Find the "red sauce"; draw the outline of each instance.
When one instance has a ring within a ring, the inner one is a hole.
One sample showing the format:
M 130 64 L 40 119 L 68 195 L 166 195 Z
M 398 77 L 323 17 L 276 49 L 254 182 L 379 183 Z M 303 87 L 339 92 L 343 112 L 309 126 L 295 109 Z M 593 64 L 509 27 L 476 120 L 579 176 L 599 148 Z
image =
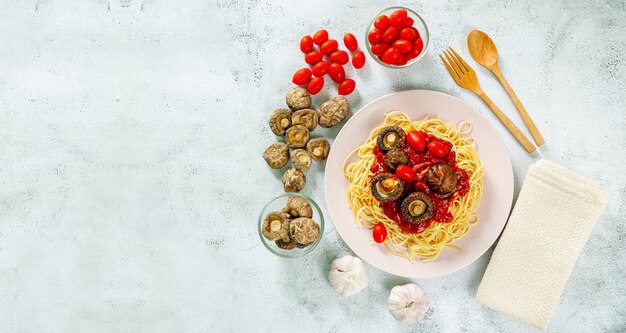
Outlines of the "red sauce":
M 464 196 L 469 190 L 469 179 L 467 173 L 463 170 L 457 167 L 456 155 L 452 150 L 452 144 L 447 141 L 428 134 L 422 131 L 427 143 L 437 141 L 441 143 L 445 146 L 448 153 L 442 157 L 438 157 L 433 155 L 426 149 L 420 152 L 415 150 L 406 144 L 404 148 L 405 153 L 409 159 L 409 166 L 412 167 L 418 176 L 418 179 L 412 183 L 404 183 L 405 187 L 405 195 L 398 200 L 392 202 L 380 203 L 385 215 L 397 223 L 404 232 L 415 234 L 420 233 L 427 229 L 433 222 L 444 223 L 452 221 L 453 217 L 448 208 L 449 204 L 457 195 Z M 450 196 L 446 198 L 430 191 L 424 180 L 426 172 L 429 166 L 436 163 L 447 163 L 453 167 L 457 176 L 457 184 L 456 191 Z M 403 197 L 417 190 L 426 193 L 433 201 L 435 208 L 435 214 L 428 220 L 423 223 L 417 224 L 408 222 L 401 213 L 400 207 Z M 374 175 L 390 172 L 384 161 L 384 153 L 376 146 L 373 150 L 376 160 L 371 169 Z

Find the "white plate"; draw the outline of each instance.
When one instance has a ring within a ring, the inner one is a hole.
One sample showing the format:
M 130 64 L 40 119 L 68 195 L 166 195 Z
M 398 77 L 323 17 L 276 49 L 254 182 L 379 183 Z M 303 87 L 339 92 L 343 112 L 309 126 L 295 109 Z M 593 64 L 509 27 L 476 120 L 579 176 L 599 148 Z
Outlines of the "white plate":
M 335 139 L 327 161 L 324 181 L 326 202 L 331 219 L 338 233 L 357 256 L 379 269 L 394 275 L 415 278 L 425 278 L 442 276 L 456 271 L 468 265 L 484 254 L 497 239 L 504 227 L 511 209 L 514 186 L 513 172 L 510 159 L 502 139 L 495 129 L 486 119 L 470 106 L 458 98 L 439 92 L 424 90 L 409 90 L 390 94 L 377 99 L 366 105 L 346 123 Z M 456 241 L 454 245 L 463 249 L 464 253 L 448 248 L 444 249 L 436 260 L 429 262 L 422 262 L 415 260 L 412 264 L 404 258 L 393 255 L 383 246 L 371 245 L 371 230 L 363 227 L 358 228 L 346 199 L 346 189 L 349 184 L 342 171 L 342 163 L 347 154 L 366 140 L 371 130 L 383 122 L 385 113 L 397 109 L 404 110 L 412 120 L 422 119 L 427 115 L 439 118 L 456 125 L 463 120 L 469 120 L 474 125 L 471 134 L 476 140 L 477 152 L 484 166 L 483 191 L 481 202 L 476 212 L 479 218 L 479 223 L 472 227 L 466 236 Z

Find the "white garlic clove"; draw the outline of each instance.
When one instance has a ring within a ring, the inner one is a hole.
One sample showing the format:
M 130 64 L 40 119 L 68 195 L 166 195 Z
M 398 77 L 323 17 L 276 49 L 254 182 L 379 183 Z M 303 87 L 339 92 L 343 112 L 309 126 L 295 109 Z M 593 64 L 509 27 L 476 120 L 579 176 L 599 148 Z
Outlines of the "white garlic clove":
M 329 280 L 331 284 L 340 295 L 347 297 L 356 294 L 366 287 L 368 283 L 368 277 L 361 259 L 348 255 L 333 261 L 329 272 Z
M 405 285 L 402 285 L 392 288 L 389 298 L 389 310 L 396 320 L 406 323 L 415 323 L 421 320 L 429 308 L 429 301 L 423 290 L 418 286 L 414 284 L 409 284 Z

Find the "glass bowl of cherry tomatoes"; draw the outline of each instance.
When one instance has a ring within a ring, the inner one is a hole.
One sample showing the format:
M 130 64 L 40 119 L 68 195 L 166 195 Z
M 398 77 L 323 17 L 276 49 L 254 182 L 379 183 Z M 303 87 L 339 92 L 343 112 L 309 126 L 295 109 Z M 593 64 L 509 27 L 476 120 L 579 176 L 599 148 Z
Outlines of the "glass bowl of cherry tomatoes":
M 366 38 L 367 49 L 374 60 L 384 66 L 392 68 L 404 68 L 413 64 L 422 59 L 429 45 L 429 32 L 425 21 L 417 12 L 405 7 L 390 7 L 377 14 L 371 21 L 366 30 Z

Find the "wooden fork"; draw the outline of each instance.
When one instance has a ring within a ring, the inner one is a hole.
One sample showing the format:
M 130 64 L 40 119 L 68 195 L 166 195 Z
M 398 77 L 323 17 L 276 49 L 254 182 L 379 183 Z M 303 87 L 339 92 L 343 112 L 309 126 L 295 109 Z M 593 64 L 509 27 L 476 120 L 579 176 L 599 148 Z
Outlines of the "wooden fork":
M 475 71 L 450 47 L 449 49 L 444 51 L 445 59 L 441 54 L 439 55 L 445 66 L 454 80 L 459 86 L 468 90 L 476 94 L 489 106 L 499 119 L 513 135 L 524 148 L 530 153 L 534 152 L 537 149 L 512 121 L 502 112 L 484 92 L 479 85 Z

